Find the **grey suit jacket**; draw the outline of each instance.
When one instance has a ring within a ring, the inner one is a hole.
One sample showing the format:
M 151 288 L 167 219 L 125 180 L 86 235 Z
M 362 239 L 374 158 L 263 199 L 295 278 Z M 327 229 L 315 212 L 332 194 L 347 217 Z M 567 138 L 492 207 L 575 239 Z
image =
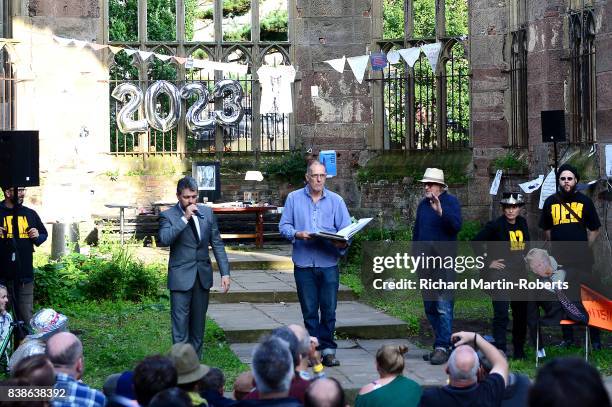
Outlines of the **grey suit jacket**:
M 159 240 L 162 245 L 170 247 L 170 254 L 168 266 L 168 289 L 175 291 L 187 291 L 193 287 L 197 276 L 203 287 L 208 289 L 213 285 L 212 268 L 208 248 L 210 244 L 218 264 L 221 275 L 225 276 L 230 274 L 228 260 L 212 208 L 198 204 L 199 217 L 194 215 L 194 219 L 199 222 L 201 240 L 198 244 L 190 226 L 183 221 L 184 214 L 178 203 L 174 207 L 162 212 L 160 218 Z

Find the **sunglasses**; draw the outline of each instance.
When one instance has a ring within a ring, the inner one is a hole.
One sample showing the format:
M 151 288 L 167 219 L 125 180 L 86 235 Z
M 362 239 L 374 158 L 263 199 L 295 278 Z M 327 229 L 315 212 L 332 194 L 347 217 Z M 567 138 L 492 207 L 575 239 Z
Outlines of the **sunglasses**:
M 560 177 L 559 179 L 562 181 L 570 181 L 574 180 L 574 177 Z

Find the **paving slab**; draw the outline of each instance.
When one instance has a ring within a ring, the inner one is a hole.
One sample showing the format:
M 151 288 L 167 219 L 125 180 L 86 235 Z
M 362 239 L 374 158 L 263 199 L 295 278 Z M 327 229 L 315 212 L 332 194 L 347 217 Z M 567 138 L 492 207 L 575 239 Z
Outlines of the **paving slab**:
M 255 342 L 264 334 L 279 326 L 303 321 L 299 303 L 252 303 L 244 302 L 236 304 L 217 303 L 209 305 L 208 316 L 214 319 L 225 332 L 228 341 L 235 343 L 241 343 Z M 408 326 L 404 321 L 388 316 L 382 312 L 366 305 L 353 301 L 339 301 L 336 314 L 336 337 L 364 338 L 369 339 L 399 338 L 408 337 Z
M 291 302 L 298 302 L 297 292 L 292 268 L 289 270 L 276 270 L 272 271 L 264 270 L 235 270 L 231 271 L 231 287 L 229 293 L 220 293 L 220 287 L 216 286 L 211 289 L 211 301 L 219 303 L 257 302 L 262 303 Z M 356 299 L 354 293 L 346 286 L 340 285 L 337 298 L 341 301 L 348 301 Z
M 339 380 L 345 390 L 352 392 L 357 391 L 364 385 L 377 378 L 378 374 L 375 367 L 375 359 L 376 351 L 384 344 L 404 345 L 408 346 L 408 351 L 405 355 L 405 366 L 404 375 L 425 387 L 446 385 L 445 366 L 434 366 L 422 360 L 422 355 L 429 351 L 422 349 L 405 339 L 385 339 L 381 340 L 337 340 L 338 347 L 336 355 L 342 364 L 337 367 L 325 368 L 326 374 Z M 231 349 L 244 364 L 251 364 L 251 353 L 255 343 L 230 344 Z

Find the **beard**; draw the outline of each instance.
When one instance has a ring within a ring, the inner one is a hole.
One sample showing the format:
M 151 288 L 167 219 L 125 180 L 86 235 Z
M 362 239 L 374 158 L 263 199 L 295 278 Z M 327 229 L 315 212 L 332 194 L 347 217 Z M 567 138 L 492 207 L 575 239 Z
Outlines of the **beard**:
M 562 187 L 560 187 L 560 193 L 562 197 L 567 198 L 568 198 L 574 195 L 575 194 L 577 185 L 572 186 L 569 191 L 567 191 Z

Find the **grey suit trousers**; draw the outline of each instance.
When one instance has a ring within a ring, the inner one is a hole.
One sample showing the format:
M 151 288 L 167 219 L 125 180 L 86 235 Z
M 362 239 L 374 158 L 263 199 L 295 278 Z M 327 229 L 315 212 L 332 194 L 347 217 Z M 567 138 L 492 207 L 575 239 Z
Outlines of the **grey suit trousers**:
M 201 358 L 204 338 L 206 316 L 209 299 L 209 289 L 203 288 L 199 278 L 196 278 L 192 289 L 185 291 L 170 291 L 171 295 L 170 299 L 171 303 L 172 337 L 174 343 L 184 342 L 192 344 L 199 358 Z

